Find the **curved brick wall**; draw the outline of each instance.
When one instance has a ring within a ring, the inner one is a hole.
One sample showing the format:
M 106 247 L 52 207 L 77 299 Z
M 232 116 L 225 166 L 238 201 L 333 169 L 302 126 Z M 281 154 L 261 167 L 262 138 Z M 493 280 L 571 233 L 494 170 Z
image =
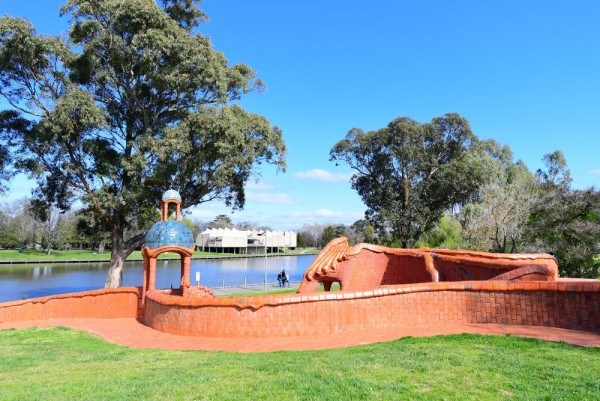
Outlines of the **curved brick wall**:
M 445 282 L 387 286 L 372 291 L 360 292 L 339 292 L 234 298 L 195 299 L 172 296 L 156 291 L 147 294 L 144 323 L 155 329 L 181 335 L 231 337 L 303 336 L 337 333 L 356 332 L 366 329 L 395 330 L 401 334 L 403 327 L 471 323 L 487 323 L 546 326 L 600 332 L 600 282 L 580 280 L 561 280 L 537 282 L 480 281 L 466 282 Z
M 136 317 L 138 310 L 139 289 L 134 286 L 114 289 L 105 289 L 75 293 L 70 293 L 4 303 L 0 303 L 0 322 L 7 322 L 29 320 L 40 320 L 58 318 L 115 318 Z
M 535 267 L 536 271 L 530 270 L 511 275 L 511 280 L 553 281 L 558 277 L 558 266 L 554 257 L 547 254 L 499 254 L 483 252 L 424 248 L 414 249 L 406 249 L 392 248 L 363 243 L 350 246 L 346 237 L 340 237 L 329 242 L 317 256 L 306 271 L 298 292 L 308 294 L 316 292 L 319 282 L 324 284 L 327 292 L 332 282 L 339 282 L 343 290 L 352 291 L 368 291 L 387 285 L 393 285 L 432 282 L 465 281 L 488 280 L 525 267 Z

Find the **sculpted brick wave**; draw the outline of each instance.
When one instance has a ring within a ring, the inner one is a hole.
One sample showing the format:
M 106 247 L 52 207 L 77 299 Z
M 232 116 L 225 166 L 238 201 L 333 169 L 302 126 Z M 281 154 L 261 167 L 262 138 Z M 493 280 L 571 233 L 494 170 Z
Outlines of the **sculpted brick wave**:
M 324 285 L 326 291 L 330 289 L 332 283 L 338 282 L 343 290 L 354 291 L 371 290 L 383 285 L 392 285 L 431 282 L 485 280 L 491 279 L 502 280 L 525 280 L 548 281 L 555 280 L 558 276 L 558 266 L 553 256 L 546 254 L 496 254 L 480 252 L 422 248 L 418 249 L 403 249 L 391 248 L 369 244 L 360 244 L 350 247 L 346 238 L 342 237 L 330 242 L 316 258 L 306 271 L 299 289 L 300 294 L 315 292 L 319 283 Z

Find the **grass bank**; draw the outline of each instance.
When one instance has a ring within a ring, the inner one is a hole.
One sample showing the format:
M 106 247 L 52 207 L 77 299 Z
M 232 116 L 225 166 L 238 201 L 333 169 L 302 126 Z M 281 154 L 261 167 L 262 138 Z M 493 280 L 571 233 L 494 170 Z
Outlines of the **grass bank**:
M 110 260 L 110 251 L 99 253 L 89 250 L 52 251 L 51 255 L 47 255 L 46 252 L 34 250 L 24 250 L 21 252 L 18 250 L 0 250 L 0 263 L 11 261 L 30 261 L 34 262 L 41 261 L 52 261 L 56 262 L 65 261 L 74 261 L 78 260 L 85 261 L 105 261 Z M 196 258 L 225 257 L 240 257 L 245 255 L 226 253 L 206 252 L 196 251 L 192 257 Z M 276 254 L 281 256 L 294 255 L 316 254 L 320 250 L 312 249 L 287 251 Z M 142 260 L 142 256 L 140 251 L 134 251 L 126 260 Z M 159 256 L 159 258 L 174 258 L 179 256 L 173 253 L 167 253 Z
M 334 350 L 256 354 L 240 354 L 217 352 L 140 350 L 112 345 L 84 333 L 60 329 L 0 330 L 0 399 L 5 400 L 139 400 L 375 400 L 597 400 L 600 393 L 600 349 L 582 348 L 530 339 L 465 335 L 425 338 L 407 338 L 391 342 Z
M 251 296 L 268 295 L 283 294 L 292 293 L 296 293 L 297 288 L 279 288 L 274 290 L 260 291 L 251 291 L 220 295 L 219 297 L 244 297 Z M 330 291 L 334 292 L 336 291 L 340 291 L 339 283 L 333 283 Z M 317 289 L 318 292 L 324 292 L 324 288 L 321 284 Z
M 250 296 L 271 295 L 280 294 L 295 293 L 297 290 L 297 288 L 281 288 L 281 289 L 262 291 L 251 291 L 219 295 L 218 297 L 222 298 L 233 297 L 246 297 Z

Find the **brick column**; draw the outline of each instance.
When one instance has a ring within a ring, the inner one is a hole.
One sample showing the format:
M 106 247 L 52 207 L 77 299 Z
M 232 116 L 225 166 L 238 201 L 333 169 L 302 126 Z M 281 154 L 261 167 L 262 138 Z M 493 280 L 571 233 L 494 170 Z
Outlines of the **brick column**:
M 156 288 L 156 265 L 157 261 L 156 257 L 153 257 L 149 259 L 149 273 L 148 286 L 148 290 L 155 290 Z
M 161 221 L 167 221 L 168 217 L 168 203 L 166 202 L 161 202 Z
M 189 291 L 190 283 L 190 273 L 191 257 L 186 255 L 182 257 L 181 261 L 182 279 L 181 277 L 182 283 L 182 290 L 183 288 L 182 296 L 187 296 Z
M 143 277 L 142 294 L 141 301 L 143 305 L 145 301 L 146 292 L 148 289 L 148 280 L 150 267 L 149 258 L 145 256 L 143 260 Z

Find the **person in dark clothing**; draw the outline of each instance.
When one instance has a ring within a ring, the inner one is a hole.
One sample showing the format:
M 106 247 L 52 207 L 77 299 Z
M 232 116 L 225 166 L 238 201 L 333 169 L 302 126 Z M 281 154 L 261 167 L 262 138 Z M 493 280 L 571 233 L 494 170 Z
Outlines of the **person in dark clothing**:
M 290 287 L 289 276 L 285 270 L 285 269 L 281 271 L 282 281 L 282 286 L 285 287 L 286 282 L 289 288 Z

